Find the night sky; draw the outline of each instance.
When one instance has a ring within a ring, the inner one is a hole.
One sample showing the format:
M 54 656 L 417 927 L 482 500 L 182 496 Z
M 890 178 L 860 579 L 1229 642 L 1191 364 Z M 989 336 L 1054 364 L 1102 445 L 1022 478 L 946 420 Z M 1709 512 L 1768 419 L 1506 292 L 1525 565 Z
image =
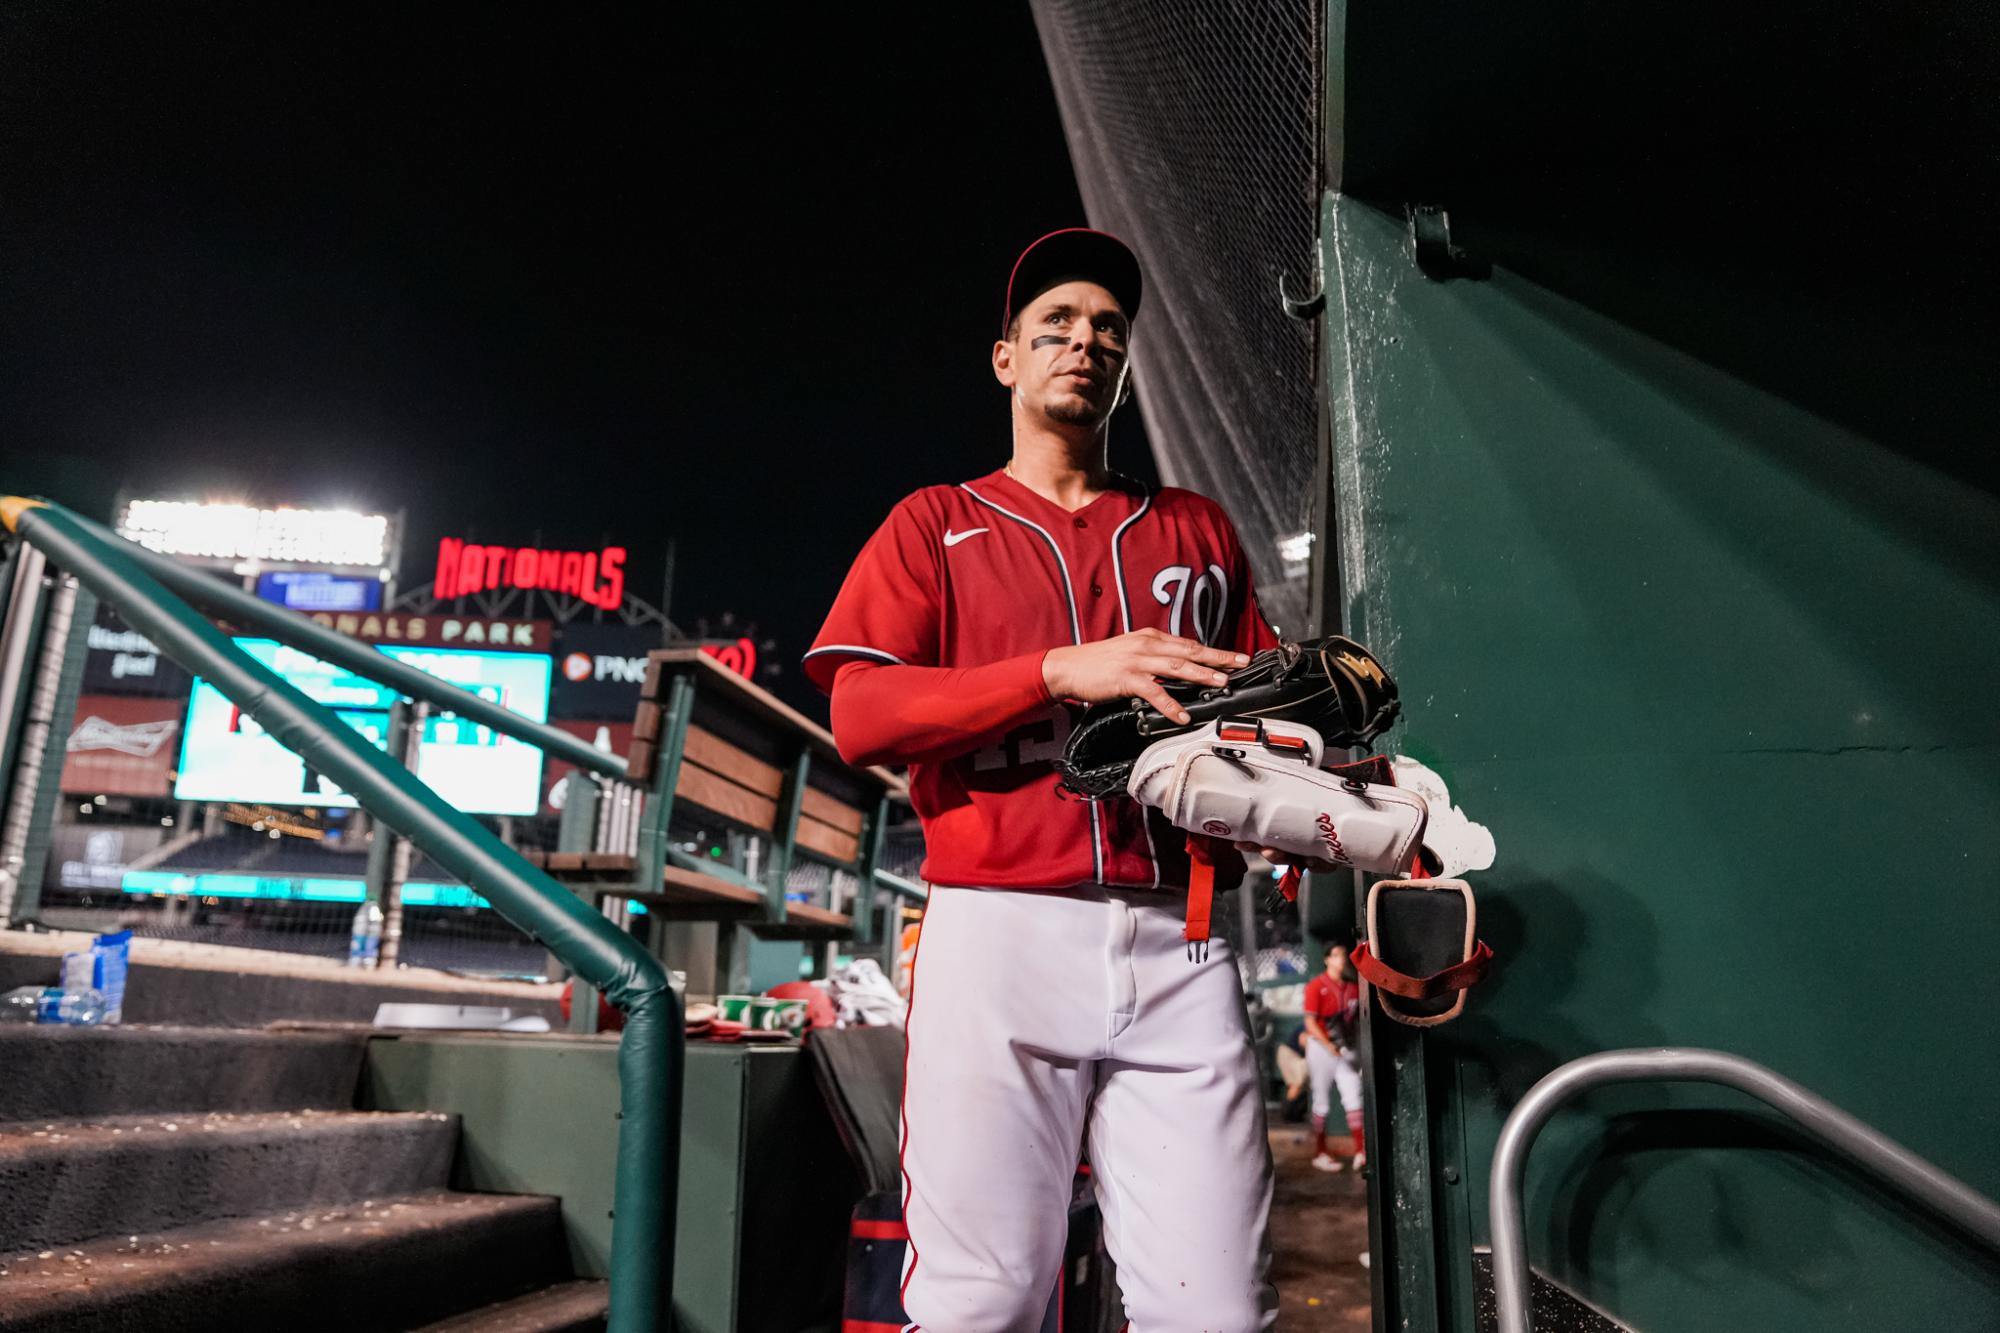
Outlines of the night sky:
M 1035 30 L 1026 5 L 731 8 L 727 22 L 660 6 L 566 10 L 461 4 L 388 7 L 114 6 L 59 2 L 16 6 L 0 23 L 0 237 L 0 490 L 46 495 L 102 518 L 127 494 L 406 510 L 405 587 L 428 581 L 438 535 L 509 544 L 629 545 L 634 592 L 655 601 L 668 540 L 678 547 L 672 614 L 682 623 L 732 610 L 778 640 L 786 698 L 818 708 L 796 665 L 853 554 L 895 499 L 922 484 L 966 479 L 998 465 L 1007 453 L 1007 405 L 986 364 L 1009 263 L 1028 239 L 1084 220 Z M 1113 464 L 1152 477 L 1136 419 L 1120 431 Z

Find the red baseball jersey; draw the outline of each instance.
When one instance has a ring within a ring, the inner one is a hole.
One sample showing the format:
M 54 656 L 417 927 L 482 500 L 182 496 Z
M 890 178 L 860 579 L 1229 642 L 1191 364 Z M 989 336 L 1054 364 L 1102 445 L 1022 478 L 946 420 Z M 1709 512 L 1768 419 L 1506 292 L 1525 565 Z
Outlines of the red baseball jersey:
M 1343 1046 L 1352 1046 L 1359 1013 L 1359 983 L 1339 980 L 1329 973 L 1321 973 L 1307 982 L 1304 993 L 1303 1012 L 1319 1018 L 1331 1039 Z
M 1073 513 L 1045 499 L 1001 470 L 959 486 L 928 486 L 900 502 L 858 555 L 804 664 L 811 680 L 830 693 L 839 668 L 853 661 L 936 668 L 968 668 L 1019 658 L 1032 689 L 1039 688 L 1039 657 L 1048 650 L 1148 627 L 1249 653 L 1278 642 L 1257 605 L 1247 561 L 1233 526 L 1215 502 L 1185 489 L 1112 489 Z M 910 762 L 910 794 L 927 836 L 924 877 L 934 884 L 985 887 L 1177 887 L 1186 884 L 1185 834 L 1127 797 L 1090 804 L 1058 797 L 1052 761 L 1067 743 L 1071 709 L 1044 697 L 1036 715 L 951 758 Z

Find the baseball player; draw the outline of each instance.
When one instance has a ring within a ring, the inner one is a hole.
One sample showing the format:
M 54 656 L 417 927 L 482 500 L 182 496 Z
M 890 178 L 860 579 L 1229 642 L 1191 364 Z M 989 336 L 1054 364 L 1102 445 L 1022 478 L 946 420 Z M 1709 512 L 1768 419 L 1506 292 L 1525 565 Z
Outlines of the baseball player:
M 856 559 L 804 665 L 830 697 L 834 735 L 850 762 L 908 764 L 912 801 L 925 827 L 930 895 L 913 964 L 902 1141 L 908 1249 L 903 1294 L 912 1329 L 974 1333 L 1037 1329 L 1058 1279 L 1074 1170 L 1085 1146 L 1133 1330 L 1267 1329 L 1276 1315 L 1265 1247 L 1271 1160 L 1234 957 L 1219 941 L 1203 963 L 1191 962 L 1182 935 L 1186 836 L 1129 798 L 1088 804 L 1059 798 L 1052 766 L 1071 725 L 1065 703 L 1141 697 L 1180 722 L 1188 717 L 1160 686 L 1161 678 L 1212 683 L 1277 639 L 1260 612 L 1237 533 L 1216 503 L 1183 489 L 1150 490 L 1108 469 L 1106 424 L 1128 392 L 1129 357 L 1143 282 L 1135 255 L 1110 235 L 1077 228 L 1045 236 L 1022 253 L 1011 274 L 991 368 L 1011 399 L 1012 451 L 1004 466 L 964 484 L 927 486 L 899 502 Z
M 1303 1003 L 1312 1123 L 1315 1140 L 1313 1166 L 1324 1171 L 1340 1171 L 1343 1163 L 1328 1151 L 1325 1126 L 1331 1107 L 1330 1091 L 1337 1087 L 1354 1147 L 1352 1166 L 1357 1171 L 1366 1165 L 1361 1075 L 1355 1037 L 1359 1012 L 1359 986 L 1345 944 L 1335 941 L 1324 950 L 1325 971 L 1307 982 Z

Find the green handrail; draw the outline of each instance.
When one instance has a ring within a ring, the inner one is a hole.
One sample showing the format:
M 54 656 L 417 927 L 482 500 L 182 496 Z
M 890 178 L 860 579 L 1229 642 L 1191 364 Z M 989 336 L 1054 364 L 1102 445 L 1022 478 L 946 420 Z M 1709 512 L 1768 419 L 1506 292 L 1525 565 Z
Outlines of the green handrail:
M 200 674 L 284 745 L 353 794 L 380 819 L 488 898 L 507 920 L 534 938 L 629 1016 L 618 1053 L 621 1101 L 611 1265 L 610 1333 L 651 1333 L 670 1328 L 684 1037 L 682 1009 L 662 965 L 633 940 L 349 728 L 331 712 L 246 654 L 162 585 L 127 550 L 132 544 L 93 533 L 89 524 L 60 506 L 16 497 L 0 498 L 0 521 L 74 575 L 184 668 Z
M 892 872 L 877 869 L 874 873 L 874 879 L 877 885 L 892 892 L 901 898 L 916 902 L 923 902 L 927 900 L 928 888 L 920 882 L 907 879 Z

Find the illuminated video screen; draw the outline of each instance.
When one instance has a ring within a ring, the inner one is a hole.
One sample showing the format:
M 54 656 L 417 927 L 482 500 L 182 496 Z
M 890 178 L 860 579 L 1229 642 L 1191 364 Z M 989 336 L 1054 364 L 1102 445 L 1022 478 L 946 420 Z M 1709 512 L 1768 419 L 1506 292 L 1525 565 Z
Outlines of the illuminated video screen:
M 278 742 L 205 680 L 197 678 L 190 698 L 174 795 L 179 800 L 257 803 L 282 806 L 355 807 L 357 801 Z M 538 811 L 543 755 L 538 748 L 502 735 L 481 724 L 434 711 L 425 723 L 415 773 L 448 802 L 467 813 L 529 815 Z M 497 703 L 533 721 L 547 720 L 552 661 L 546 655 L 378 644 L 378 651 Z M 270 639 L 237 637 L 233 642 L 382 749 L 388 748 L 389 711 L 398 696 L 395 691 Z

